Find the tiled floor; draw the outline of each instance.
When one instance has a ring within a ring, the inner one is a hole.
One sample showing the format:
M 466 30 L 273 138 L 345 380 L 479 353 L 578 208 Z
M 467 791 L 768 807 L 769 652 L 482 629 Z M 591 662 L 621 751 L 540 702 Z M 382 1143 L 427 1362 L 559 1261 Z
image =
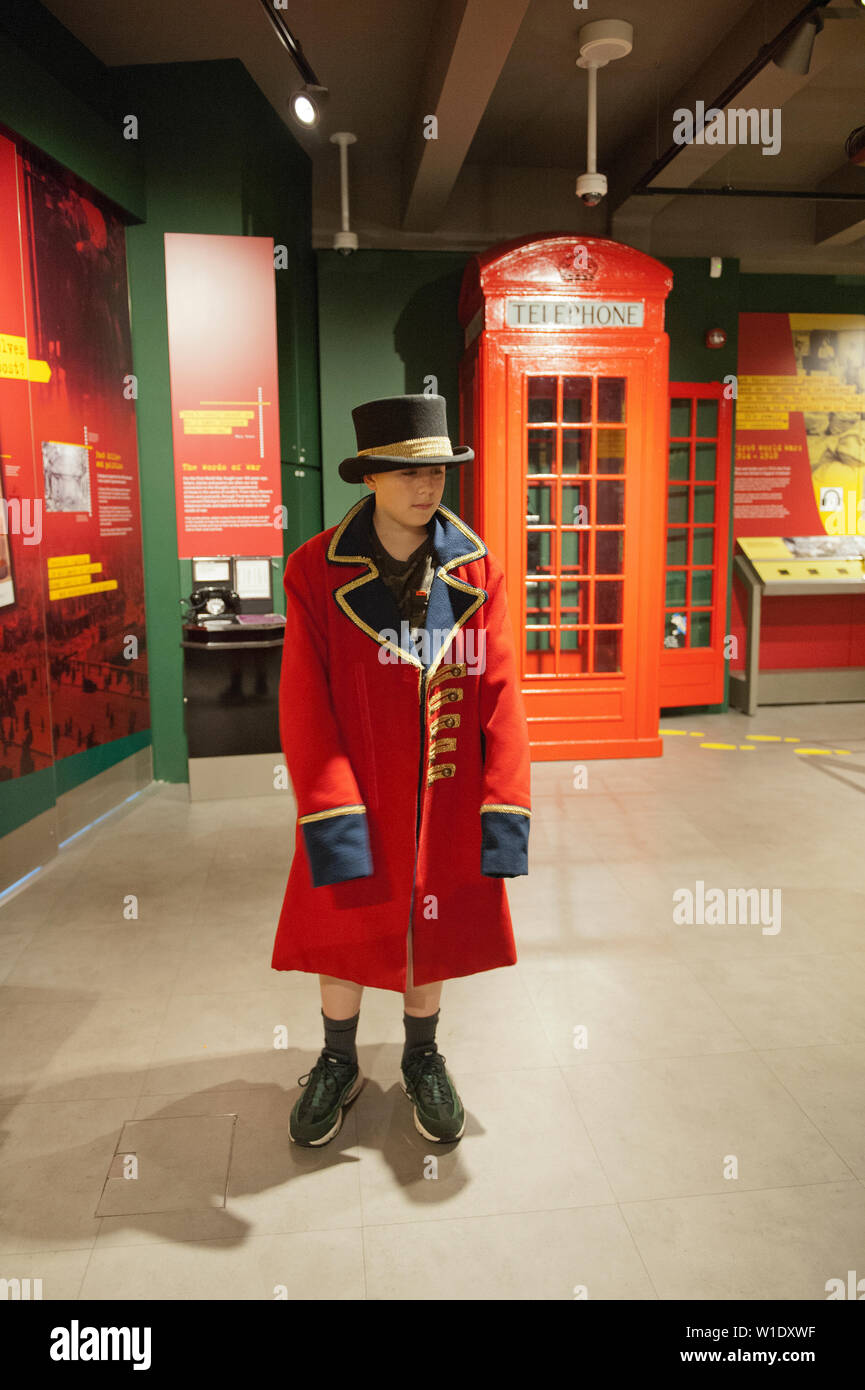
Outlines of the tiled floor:
M 826 1299 L 826 1281 L 865 1271 L 865 706 L 837 704 L 665 719 L 664 758 L 585 763 L 589 786 L 575 790 L 573 763 L 534 764 L 531 875 L 508 883 L 519 965 L 445 983 L 437 1039 L 468 1112 L 464 1139 L 436 1153 L 437 1177 L 398 1082 L 403 1038 L 401 997 L 366 989 L 357 1040 L 366 1085 L 336 1140 L 318 1152 L 288 1143 L 288 1114 L 323 1043 L 317 976 L 271 971 L 269 959 L 294 836 L 290 813 L 272 800 L 188 804 L 186 786 L 156 786 L 62 852 L 58 862 L 0 908 L 0 1278 L 42 1278 L 44 1298 L 272 1299 L 278 1285 L 293 1299 L 569 1299 L 584 1285 L 591 1299 Z M 714 887 L 781 889 L 782 923 L 676 924 L 673 893 Z M 127 1154 L 139 1165 L 137 1182 L 122 1177 Z M 280 1024 L 288 1031 L 288 1051 L 272 1045 Z M 741 748 L 753 734 L 780 739 Z M 701 734 L 732 749 L 703 748 Z

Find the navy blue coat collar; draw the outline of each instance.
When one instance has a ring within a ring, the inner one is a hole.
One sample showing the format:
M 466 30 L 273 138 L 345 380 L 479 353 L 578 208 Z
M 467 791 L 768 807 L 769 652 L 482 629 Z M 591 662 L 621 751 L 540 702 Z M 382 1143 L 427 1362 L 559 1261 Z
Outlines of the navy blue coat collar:
M 432 538 L 436 567 L 432 584 L 425 626 L 429 637 L 424 655 L 429 661 L 422 661 L 409 641 L 392 594 L 382 580 L 370 551 L 369 534 L 375 502 L 373 493 L 357 503 L 346 515 L 333 534 L 327 552 L 327 560 L 334 564 L 365 565 L 367 572 L 333 589 L 333 597 L 343 614 L 379 645 L 399 654 L 401 658 L 432 673 L 445 649 L 464 624 L 489 597 L 486 591 L 450 574 L 459 566 L 481 558 L 488 553 L 485 543 L 464 521 L 446 507 L 440 504 L 427 526 Z

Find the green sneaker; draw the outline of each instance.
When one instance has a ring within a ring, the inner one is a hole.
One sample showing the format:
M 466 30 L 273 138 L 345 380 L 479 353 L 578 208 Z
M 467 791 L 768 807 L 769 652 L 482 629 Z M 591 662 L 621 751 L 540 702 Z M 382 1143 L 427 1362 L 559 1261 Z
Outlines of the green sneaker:
M 297 1079 L 300 1085 L 307 1088 L 293 1107 L 288 1126 L 290 1141 L 303 1146 L 321 1146 L 333 1139 L 341 1129 L 345 1108 L 355 1099 L 362 1087 L 364 1080 L 357 1063 L 349 1060 L 346 1054 L 324 1048 L 312 1071 Z
M 403 1081 L 402 1088 L 412 1102 L 414 1123 L 420 1134 L 434 1142 L 452 1142 L 461 1138 L 465 1128 L 465 1112 L 451 1077 L 444 1066 L 445 1058 L 439 1053 L 434 1043 L 421 1045 L 410 1051 L 402 1068 Z

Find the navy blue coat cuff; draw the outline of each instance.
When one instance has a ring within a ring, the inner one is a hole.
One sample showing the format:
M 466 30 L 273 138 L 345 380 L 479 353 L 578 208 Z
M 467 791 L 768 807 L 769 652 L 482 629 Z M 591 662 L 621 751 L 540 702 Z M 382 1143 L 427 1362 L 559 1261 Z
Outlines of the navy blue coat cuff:
M 517 811 L 486 810 L 481 813 L 482 832 L 481 869 L 484 876 L 501 877 L 514 877 L 528 874 L 528 844 L 530 824 L 530 816 Z
M 324 886 L 373 875 L 374 871 L 370 845 L 367 817 L 365 811 L 331 815 L 320 819 L 301 820 L 301 824 L 313 887 Z

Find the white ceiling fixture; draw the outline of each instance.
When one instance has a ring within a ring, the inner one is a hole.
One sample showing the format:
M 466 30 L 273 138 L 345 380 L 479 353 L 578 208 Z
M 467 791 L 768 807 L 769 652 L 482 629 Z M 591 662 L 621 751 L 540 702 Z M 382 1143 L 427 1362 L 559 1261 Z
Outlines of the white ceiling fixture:
M 350 132 L 340 131 L 330 135 L 330 141 L 338 145 L 340 154 L 341 230 L 334 234 L 333 249 L 347 256 L 358 249 L 358 241 L 357 234 L 349 230 L 348 158 L 347 147 L 357 141 L 356 135 Z
M 611 62 L 628 55 L 633 48 L 633 27 L 629 22 L 618 20 L 599 20 L 583 26 L 579 32 L 580 55 L 576 61 L 576 66 L 587 69 L 588 87 L 587 133 L 587 159 L 586 172 L 577 178 L 576 193 L 587 206 L 596 207 L 607 193 L 607 180 L 605 175 L 597 172 L 597 70 Z

